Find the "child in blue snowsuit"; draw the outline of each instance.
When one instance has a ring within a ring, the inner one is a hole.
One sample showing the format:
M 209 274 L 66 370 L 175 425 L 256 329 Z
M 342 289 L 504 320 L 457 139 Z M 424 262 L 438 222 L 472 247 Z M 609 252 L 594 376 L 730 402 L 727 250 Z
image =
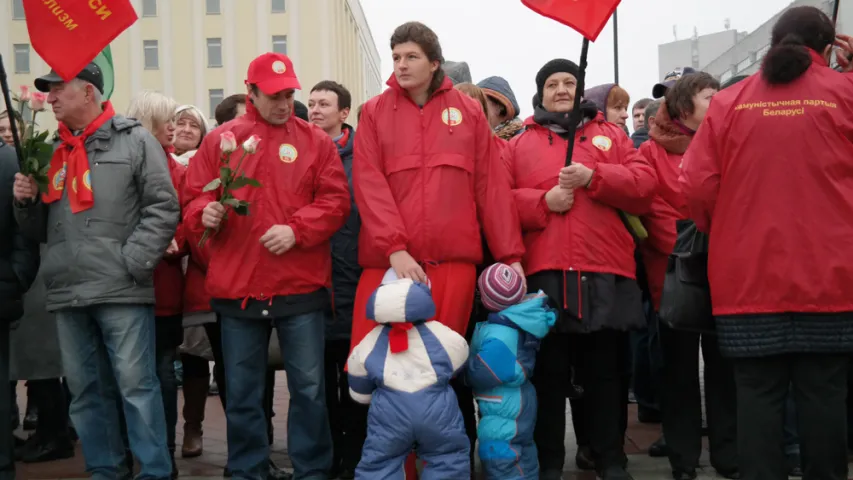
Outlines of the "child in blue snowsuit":
M 450 379 L 463 368 L 468 357 L 468 345 L 463 337 L 437 321 L 425 321 L 435 315 L 435 306 L 428 286 L 406 279 L 389 281 L 380 286 L 368 301 L 367 317 L 379 323 L 353 350 L 347 365 L 351 397 L 356 401 L 370 405 L 368 416 L 368 432 L 361 459 L 356 469 L 356 480 L 403 480 L 405 459 L 413 449 L 425 464 L 421 480 L 469 479 L 471 469 L 469 456 L 470 446 L 455 393 L 449 384 Z
M 531 295 L 524 295 L 523 281 L 514 270 L 504 264 L 494 264 L 482 273 L 478 282 L 482 304 L 491 311 L 487 321 L 477 325 L 472 339 L 467 371 L 467 381 L 472 386 L 481 417 L 478 426 L 479 454 L 487 480 L 508 480 L 512 479 L 539 480 L 539 470 L 537 450 L 534 441 L 534 430 L 536 421 L 537 401 L 534 387 L 530 382 L 540 341 L 555 323 L 556 313 L 548 307 L 547 296 L 541 292 Z

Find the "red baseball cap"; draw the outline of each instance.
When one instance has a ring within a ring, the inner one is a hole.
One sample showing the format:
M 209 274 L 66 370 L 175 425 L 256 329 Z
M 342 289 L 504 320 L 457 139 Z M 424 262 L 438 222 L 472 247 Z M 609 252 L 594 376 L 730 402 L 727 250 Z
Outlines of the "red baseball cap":
M 252 61 L 248 68 L 246 84 L 256 84 L 262 92 L 268 95 L 273 95 L 283 90 L 292 89 L 302 89 L 294 71 L 292 62 L 287 55 L 276 53 L 264 53 Z

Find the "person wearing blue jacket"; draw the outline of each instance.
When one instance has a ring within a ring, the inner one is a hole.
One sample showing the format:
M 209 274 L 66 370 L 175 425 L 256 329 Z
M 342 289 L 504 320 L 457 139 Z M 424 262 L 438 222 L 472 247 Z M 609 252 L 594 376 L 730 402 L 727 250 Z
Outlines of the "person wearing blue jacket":
M 368 432 L 361 459 L 355 471 L 356 480 L 394 480 L 404 478 L 404 462 L 413 449 L 425 464 L 421 480 L 463 480 L 471 478 L 470 443 L 465 430 L 461 411 L 450 380 L 463 369 L 468 358 L 468 344 L 462 336 L 438 321 L 428 320 L 435 316 L 436 308 L 428 285 L 407 279 L 397 279 L 393 270 L 389 270 L 379 287 L 367 302 L 367 318 L 379 324 L 354 348 L 347 364 L 350 394 L 355 401 L 370 405 L 368 416 Z
M 524 281 L 514 270 L 503 264 L 494 264 L 483 272 L 478 281 L 482 304 L 491 312 L 487 321 L 477 325 L 471 344 L 466 376 L 478 402 L 481 418 L 478 426 L 479 454 L 487 480 L 539 480 L 538 456 L 534 438 L 537 409 L 536 390 L 530 382 L 540 341 L 549 331 L 556 321 L 556 312 L 548 306 L 548 298 L 543 292 L 526 296 Z

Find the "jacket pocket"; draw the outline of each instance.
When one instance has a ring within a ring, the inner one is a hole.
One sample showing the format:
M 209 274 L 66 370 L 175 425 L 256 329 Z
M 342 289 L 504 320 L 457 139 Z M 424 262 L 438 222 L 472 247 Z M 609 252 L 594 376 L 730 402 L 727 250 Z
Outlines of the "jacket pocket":
M 127 212 L 127 208 L 139 200 L 133 178 L 133 171 L 129 158 L 104 158 L 100 154 L 92 164 L 92 190 L 95 200 L 93 211 L 100 212 L 102 216 L 112 216 L 111 214 L 123 215 Z M 119 217 L 113 217 L 114 221 L 120 221 Z
M 131 272 L 125 259 L 121 252 L 122 246 L 129 234 L 127 223 L 99 217 L 87 217 L 83 224 L 84 236 L 88 239 L 85 246 L 81 250 L 78 259 L 79 266 L 82 271 L 101 279 L 105 277 L 125 281 L 133 282 L 135 277 Z

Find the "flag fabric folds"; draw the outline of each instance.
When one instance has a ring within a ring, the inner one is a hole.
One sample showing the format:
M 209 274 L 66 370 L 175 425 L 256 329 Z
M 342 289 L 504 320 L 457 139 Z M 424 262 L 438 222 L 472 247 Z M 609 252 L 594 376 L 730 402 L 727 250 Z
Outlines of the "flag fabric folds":
M 113 61 L 110 46 L 107 46 L 93 61 L 101 70 L 104 82 L 103 100 L 108 100 L 110 99 L 114 89 L 115 81 L 115 75 Z
M 23 0 L 27 27 L 33 48 L 50 67 L 66 81 L 73 79 L 87 64 L 91 62 L 120 34 L 134 23 L 138 17 L 129 0 Z M 110 68 L 111 72 L 111 56 L 108 56 Z
M 617 7 L 621 0 L 521 0 L 524 5 L 543 16 L 550 18 L 572 28 L 591 41 L 595 41 Z

